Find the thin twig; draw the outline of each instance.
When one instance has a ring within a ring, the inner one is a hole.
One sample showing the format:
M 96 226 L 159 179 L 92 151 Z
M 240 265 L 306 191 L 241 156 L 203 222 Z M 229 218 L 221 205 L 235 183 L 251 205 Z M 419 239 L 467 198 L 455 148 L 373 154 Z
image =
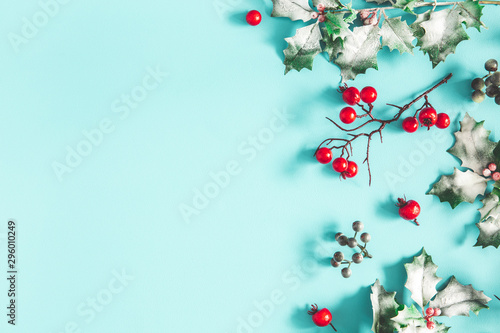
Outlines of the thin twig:
M 446 6 L 454 6 L 459 5 L 465 1 L 445 2 L 432 2 L 418 2 L 414 4 L 414 8 L 423 7 L 427 7 Z M 400 9 L 402 8 L 391 6 L 383 6 L 381 7 L 377 7 L 355 10 L 357 12 L 362 11 L 360 10 L 368 11 L 385 10 Z M 492 0 L 486 0 L 477 2 L 480 4 L 500 5 L 500 1 Z M 336 13 L 349 11 L 349 9 L 337 9 L 330 12 Z

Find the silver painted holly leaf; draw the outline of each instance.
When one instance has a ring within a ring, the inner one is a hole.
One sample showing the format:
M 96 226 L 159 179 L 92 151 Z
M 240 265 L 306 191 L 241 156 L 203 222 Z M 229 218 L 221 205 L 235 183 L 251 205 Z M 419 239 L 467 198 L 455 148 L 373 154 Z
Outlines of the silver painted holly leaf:
M 286 67 L 285 70 L 285 74 L 294 69 L 299 71 L 305 68 L 312 70 L 313 62 L 316 55 L 322 52 L 320 41 L 322 38 L 320 29 L 318 23 L 315 23 L 296 30 L 296 35 L 285 39 L 288 43 L 288 47 L 284 50 L 285 58 L 284 63 Z
M 453 275 L 447 286 L 436 295 L 435 299 L 431 301 L 429 306 L 435 308 L 440 308 L 442 312 L 441 315 L 449 317 L 456 316 L 469 316 L 469 312 L 471 311 L 477 315 L 481 309 L 488 309 L 487 303 L 492 299 L 484 295 L 483 291 L 477 291 L 470 285 L 465 286 L 459 283 Z
M 481 175 L 485 167 L 490 163 L 496 159 L 493 152 L 497 145 L 497 143 L 489 140 L 490 131 L 485 129 L 483 126 L 484 121 L 480 122 L 477 122 L 466 113 L 464 119 L 460 122 L 461 126 L 461 130 L 454 133 L 456 141 L 453 147 L 448 150 L 448 152 L 459 158 L 462 162 L 461 166 L 470 169 Z
M 324 5 L 326 9 L 335 9 L 339 7 L 340 6 L 338 1 L 334 0 L 312 0 L 314 7 L 317 7 L 319 3 Z
M 321 30 L 323 37 L 322 42 L 323 40 L 324 44 L 323 51 L 327 53 L 329 57 L 329 61 L 333 61 L 338 55 L 341 51 L 342 51 L 344 42 L 342 38 L 341 37 L 337 37 L 334 35 L 329 35 L 326 28 L 322 28 Z
M 413 55 L 413 47 L 414 47 L 412 43 L 415 38 L 410 28 L 406 22 L 401 20 L 401 17 L 396 17 L 392 18 L 388 18 L 383 21 L 380 33 L 382 37 L 382 46 L 388 46 L 391 52 L 396 48 L 401 54 L 407 52 Z
M 328 13 L 326 14 L 326 18 L 325 25 L 327 30 L 330 35 L 334 35 L 339 36 L 345 38 L 348 34 L 352 33 L 351 32 L 347 23 L 345 22 L 344 13 Z
M 272 0 L 273 4 L 273 9 L 271 15 L 273 17 L 287 17 L 294 21 L 299 20 L 306 22 L 311 20 L 311 15 L 313 11 L 309 5 L 309 0 Z
M 359 74 L 364 73 L 370 68 L 378 69 L 377 62 L 377 53 L 382 47 L 380 41 L 380 28 L 377 26 L 365 25 L 367 26 L 358 27 L 354 28 L 353 32 L 345 38 L 343 50 L 334 62 L 339 66 L 341 70 L 342 82 L 353 79 Z
M 469 39 L 462 25 L 463 18 L 460 14 L 459 9 L 445 9 L 438 11 L 433 11 L 428 14 L 429 20 L 417 19 L 419 28 L 415 27 L 417 34 L 415 34 L 418 40 L 417 44 L 424 53 L 428 55 L 434 67 L 446 59 L 447 55 L 454 53 L 457 46 L 460 42 Z
M 467 28 L 475 27 L 479 32 L 481 27 L 481 26 L 486 27 L 481 20 L 483 6 L 480 5 L 478 1 L 468 0 L 463 2 L 458 3 L 460 13 Z
M 405 287 L 410 290 L 412 294 L 411 297 L 421 308 L 425 307 L 431 299 L 437 293 L 436 286 L 438 282 L 442 280 L 442 278 L 437 277 L 436 273 L 438 266 L 433 263 L 432 257 L 428 255 L 423 248 L 420 256 L 415 256 L 413 262 L 405 264 L 405 268 L 408 276 Z
M 388 2 L 390 2 L 390 0 L 366 0 L 366 2 L 376 3 L 378 4 L 382 4 Z
M 403 328 L 398 332 L 403 333 L 444 333 L 448 332 L 451 327 L 447 327 L 447 326 L 441 323 L 435 322 L 436 326 L 435 329 L 431 330 L 427 329 L 426 325 L 422 326 L 409 325 L 409 326 Z
M 476 224 L 480 232 L 475 246 L 481 246 L 484 248 L 489 246 L 493 246 L 497 249 L 500 245 L 500 202 L 499 197 L 495 194 L 490 193 L 486 198 L 482 200 L 483 207 L 479 209 L 481 215 L 480 222 Z
M 415 305 L 411 305 L 411 307 L 404 306 L 403 310 L 399 311 L 397 316 L 391 319 L 396 323 L 402 328 L 412 327 L 416 329 L 421 327 L 426 328 L 426 321 Z
M 398 326 L 391 318 L 395 317 L 398 313 L 399 304 L 395 300 L 396 292 L 387 292 L 380 284 L 378 279 L 371 288 L 372 292 L 370 296 L 373 310 L 373 322 L 372 331 L 376 333 L 393 333 Z
M 413 14 L 415 14 L 413 10 L 416 3 L 416 0 L 396 0 L 394 4 L 395 9 L 396 8 L 399 8 L 405 11 L 406 12 Z
M 449 202 L 452 208 L 455 208 L 460 203 L 465 201 L 471 203 L 473 203 L 478 195 L 484 195 L 487 185 L 487 179 L 469 170 L 463 172 L 455 168 L 453 174 L 448 176 L 447 175 L 443 175 L 438 182 L 434 184 L 431 190 L 426 194 L 430 194 L 438 196 L 441 202 Z

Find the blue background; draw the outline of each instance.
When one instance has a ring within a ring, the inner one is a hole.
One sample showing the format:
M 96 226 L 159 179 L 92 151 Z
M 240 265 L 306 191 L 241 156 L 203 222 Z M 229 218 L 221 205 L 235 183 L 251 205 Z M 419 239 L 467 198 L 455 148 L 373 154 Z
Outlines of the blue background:
M 4 313 L 0 325 L 5 332 L 329 332 L 315 327 L 305 312 L 310 302 L 331 309 L 338 332 L 369 332 L 372 321 L 369 286 L 378 278 L 388 291 L 398 291 L 398 301 L 409 301 L 404 265 L 424 247 L 439 266 L 438 275 L 446 280 L 452 275 L 491 296 L 498 292 L 498 250 L 474 248 L 479 202 L 461 205 L 454 210 L 434 196 L 424 195 L 441 174 L 450 173 L 460 162 L 445 151 L 454 143 L 453 135 L 466 111 L 493 131 L 492 138 L 499 141 L 499 108 L 490 99 L 478 106 L 470 101 L 470 80 L 483 72 L 484 60 L 500 56 L 500 8 L 487 7 L 483 19 L 490 30 L 466 30 L 472 39 L 458 45 L 457 52 L 433 70 L 427 57 L 415 49 L 415 56 L 384 50 L 378 54 L 379 71 L 371 70 L 355 79 L 355 87 L 374 86 L 378 89 L 377 116 L 392 116 L 393 112 L 385 103 L 404 104 L 452 71 L 455 77 L 429 97 L 438 111 L 449 113 L 453 121 L 449 129 L 404 134 L 397 123 L 385 129 L 384 143 L 374 140 L 371 153 L 373 182 L 370 188 L 364 165 L 356 178 L 340 182 L 336 173 L 313 160 L 312 151 L 324 138 L 341 135 L 324 117 L 336 117 L 343 104 L 336 91 L 340 72 L 320 55 L 314 62 L 314 70 L 283 74 L 282 54 L 286 41 L 304 23 L 270 18 L 271 1 L 218 0 L 202 1 L 68 1 L 16 50 L 9 40 L 10 33 L 21 34 L 25 17 L 31 21 L 42 9 L 36 0 L 20 2 L 4 1 L 0 4 L 0 115 L 0 207 L 2 258 L 6 257 L 5 231 L 8 218 L 17 220 L 19 263 L 17 326 L 11 328 Z M 328 264 L 328 257 L 339 248 L 330 238 L 338 230 L 348 234 L 354 220 L 362 220 L 373 238 L 368 248 L 375 258 L 353 268 L 353 276 L 347 280 Z M 497 333 L 500 302 L 495 300 L 479 316 L 444 318 L 454 332 Z M 168 73 L 133 109 L 124 107 L 122 94 L 139 93 L 149 70 Z M 421 202 L 420 228 L 399 218 L 394 202 L 403 195 Z M 80 146 L 88 154 L 58 178 L 53 163 L 64 163 L 69 150 Z M 192 206 L 198 190 L 212 195 L 188 218 L 179 209 Z M 112 128 L 89 147 L 83 132 L 93 133 L 103 120 Z M 258 27 L 249 27 L 244 20 L 246 11 L 260 9 L 264 19 Z M 209 184 L 228 166 L 234 174 L 223 180 L 223 189 Z M 364 159 L 364 143 L 355 147 L 355 161 Z M 5 279 L 0 286 L 3 312 L 7 303 Z M 251 148 L 251 141 L 258 137 L 259 149 Z M 287 115 L 286 121 L 276 119 L 276 113 Z M 6 271 L 6 260 L 1 260 L 0 268 Z M 393 175 L 401 176 L 398 182 L 391 181 Z M 104 305 L 90 306 L 96 299 Z

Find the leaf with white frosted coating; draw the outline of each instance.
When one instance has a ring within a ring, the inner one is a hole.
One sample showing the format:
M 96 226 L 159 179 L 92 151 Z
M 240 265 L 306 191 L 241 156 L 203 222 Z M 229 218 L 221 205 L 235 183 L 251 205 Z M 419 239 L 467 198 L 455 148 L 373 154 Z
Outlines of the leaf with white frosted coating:
M 335 9 L 339 7 L 340 6 L 338 1 L 334 0 L 312 0 L 314 7 L 317 7 L 319 3 L 324 5 L 326 9 Z
M 382 4 L 390 1 L 388 0 L 366 0 L 366 2 L 376 3 L 378 4 Z
M 426 321 L 415 305 L 411 305 L 411 307 L 404 306 L 403 310 L 399 311 L 397 316 L 391 319 L 401 327 L 405 327 L 410 326 L 417 328 L 421 326 L 426 328 Z
M 284 50 L 285 58 L 284 63 L 286 67 L 285 74 L 294 69 L 298 71 L 305 68 L 312 70 L 314 57 L 322 51 L 320 41 L 322 38 L 321 32 L 318 24 L 316 23 L 296 30 L 296 35 L 285 39 L 288 43 L 288 47 Z
M 395 298 L 396 292 L 387 292 L 380 284 L 379 280 L 377 280 L 371 288 L 372 292 L 370 296 L 373 310 L 373 320 L 372 331 L 376 333 L 393 333 L 398 326 L 391 318 L 395 317 L 398 313 L 399 304 L 396 302 Z
M 378 69 L 377 62 L 377 53 L 382 47 L 380 41 L 380 28 L 377 26 L 365 25 L 367 26 L 358 27 L 354 28 L 353 32 L 346 37 L 344 43 L 344 49 L 337 58 L 335 62 L 341 69 L 342 82 L 353 79 L 359 74 L 364 73 L 370 68 Z
M 432 188 L 427 194 L 430 194 L 438 196 L 441 202 L 449 202 L 452 208 L 455 208 L 460 203 L 465 201 L 471 203 L 473 203 L 478 195 L 484 195 L 487 187 L 487 179 L 469 170 L 463 172 L 455 168 L 453 175 L 443 175 L 438 182 L 435 183 Z
M 463 19 L 458 9 L 442 9 L 444 10 L 430 12 L 428 20 L 421 20 L 419 23 L 415 22 L 419 27 L 416 36 L 418 40 L 417 44 L 424 53 L 428 55 L 434 67 L 446 59 L 447 55 L 454 53 L 457 46 L 461 41 L 468 40 L 469 38 L 462 25 Z
M 435 322 L 436 326 L 435 329 L 431 330 L 427 329 L 426 325 L 422 326 L 420 326 L 410 325 L 403 328 L 399 331 L 397 332 L 404 333 L 444 333 L 448 332 L 451 327 L 447 327 L 447 326 L 441 323 Z
M 473 27 L 480 31 L 481 26 L 485 27 L 484 23 L 481 20 L 483 6 L 480 5 L 478 1 L 470 0 L 466 0 L 458 4 L 460 13 L 467 28 Z
M 311 15 L 313 11 L 309 4 L 309 0 L 273 0 L 273 9 L 271 15 L 273 17 L 287 17 L 294 21 L 299 20 L 306 22 L 311 20 Z
M 380 33 L 382 37 L 382 46 L 388 46 L 391 51 L 397 49 L 401 54 L 407 52 L 413 55 L 413 47 L 414 47 L 412 43 L 415 38 L 410 28 L 406 22 L 401 20 L 401 17 L 397 17 L 393 18 L 387 18 L 383 21 Z
M 480 175 L 488 164 L 494 161 L 495 157 L 493 152 L 497 146 L 497 143 L 489 140 L 490 131 L 485 129 L 483 126 L 484 121 L 477 122 L 466 113 L 464 119 L 460 122 L 461 126 L 461 130 L 454 133 L 456 141 L 453 147 L 447 151 L 463 161 L 461 166 L 471 169 Z
M 396 8 L 399 8 L 405 11 L 406 12 L 413 14 L 415 14 L 413 10 L 416 3 L 416 0 L 396 0 L 394 4 L 395 9 Z
M 449 317 L 456 316 L 469 316 L 469 312 L 471 311 L 477 315 L 481 309 L 488 309 L 487 303 L 492 299 L 484 295 L 483 291 L 477 291 L 470 285 L 465 286 L 459 283 L 453 275 L 447 286 L 436 295 L 435 299 L 431 301 L 429 306 L 435 308 L 440 308 L 442 312 L 441 315 Z
M 437 277 L 436 273 L 438 266 L 433 263 L 432 257 L 428 255 L 423 248 L 420 256 L 415 256 L 412 263 L 405 264 L 405 268 L 408 276 L 405 287 L 410 290 L 412 294 L 411 297 L 421 308 L 425 307 L 431 299 L 437 293 L 436 286 L 442 278 Z
M 336 35 L 332 35 L 328 34 L 328 32 L 326 28 L 322 28 L 321 30 L 323 37 L 322 42 L 323 40 L 324 44 L 323 51 L 327 53 L 329 57 L 329 61 L 333 61 L 343 49 L 343 39 L 340 37 L 336 37 Z
M 500 246 L 500 201 L 499 197 L 495 194 L 490 193 L 486 198 L 482 200 L 483 206 L 479 211 L 481 215 L 480 222 L 476 224 L 480 232 L 475 246 L 481 246 L 484 248 L 489 246 L 493 246 L 497 248 Z

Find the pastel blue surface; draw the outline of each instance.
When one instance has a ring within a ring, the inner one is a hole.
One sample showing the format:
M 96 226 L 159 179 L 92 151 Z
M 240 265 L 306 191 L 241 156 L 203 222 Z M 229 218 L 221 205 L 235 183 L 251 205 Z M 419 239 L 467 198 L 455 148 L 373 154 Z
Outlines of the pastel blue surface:
M 487 7 L 484 18 L 488 31 L 467 30 L 472 40 L 461 43 L 454 54 L 433 70 L 427 57 L 417 51 L 414 56 L 384 49 L 379 55 L 379 71 L 372 70 L 356 79 L 355 87 L 376 86 L 379 94 L 377 115 L 392 115 L 385 103 L 404 104 L 452 71 L 453 79 L 429 97 L 436 108 L 451 115 L 451 128 L 404 134 L 397 123 L 384 130 L 384 143 L 374 140 L 371 153 L 373 183 L 370 188 L 365 166 L 353 180 L 339 181 L 337 174 L 313 160 L 312 151 L 324 138 L 340 134 L 324 117 L 337 117 L 342 104 L 338 94 L 339 70 L 320 56 L 314 61 L 314 70 L 283 74 L 282 53 L 286 41 L 302 23 L 270 18 L 271 1 L 218 0 L 202 1 L 71 1 L 45 9 L 52 12 L 46 23 L 40 12 L 48 0 L 5 1 L 0 4 L 0 74 L 1 92 L 0 151 L 0 270 L 7 271 L 5 234 L 9 218 L 18 222 L 18 290 L 16 327 L 6 323 L 7 282 L 0 284 L 3 332 L 229 332 L 233 333 L 328 332 L 314 327 L 305 311 L 310 302 L 331 309 L 338 332 L 369 332 L 372 321 L 369 286 L 379 279 L 388 291 L 398 291 L 398 300 L 409 302 L 404 265 L 424 247 L 439 266 L 438 275 L 446 280 L 452 275 L 491 296 L 498 292 L 499 250 L 475 248 L 479 202 L 459 205 L 455 210 L 426 193 L 439 176 L 459 166 L 459 161 L 445 151 L 454 143 L 453 135 L 466 111 L 493 131 L 492 138 L 500 141 L 499 108 L 491 99 L 478 106 L 470 102 L 469 80 L 482 73 L 485 59 L 500 57 L 500 8 Z M 339 248 L 327 237 L 338 230 L 348 233 L 354 220 L 362 220 L 373 238 L 369 248 L 375 258 L 353 268 L 353 276 L 347 280 L 328 264 L 328 257 Z M 495 300 L 477 316 L 444 318 L 454 332 L 498 333 L 500 302 Z M 422 207 L 420 228 L 399 218 L 393 203 L 402 194 L 419 201 Z M 261 25 L 252 28 L 244 22 L 245 12 L 254 8 L 264 13 Z M 355 146 L 355 159 L 361 163 L 364 156 L 363 145 Z M 12 35 L 24 33 L 29 37 L 20 44 L 12 43 Z M 24 18 L 44 26 L 31 30 Z

